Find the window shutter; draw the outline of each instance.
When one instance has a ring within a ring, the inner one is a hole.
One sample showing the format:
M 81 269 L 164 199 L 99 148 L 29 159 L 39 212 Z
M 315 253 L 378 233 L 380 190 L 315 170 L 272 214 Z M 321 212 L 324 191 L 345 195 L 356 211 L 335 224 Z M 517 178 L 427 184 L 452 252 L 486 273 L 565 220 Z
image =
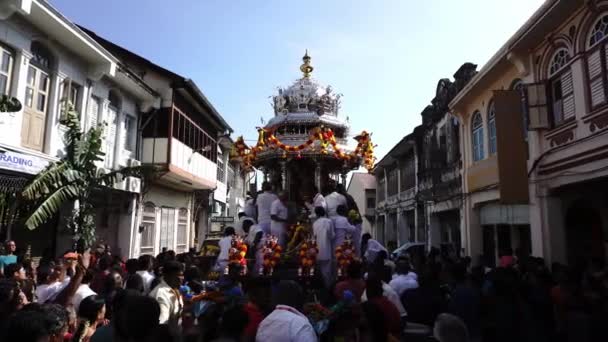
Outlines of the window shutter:
M 126 150 L 127 146 L 127 141 L 129 133 L 127 129 L 128 129 L 128 122 L 127 122 L 129 119 L 128 115 L 123 115 L 123 119 L 121 123 L 122 128 L 121 129 L 121 134 L 120 151 L 122 151 Z
M 114 159 L 114 148 L 116 139 L 117 119 L 117 113 L 115 109 L 110 107 L 108 113 L 108 123 L 106 139 L 106 168 L 112 168 Z
M 526 89 L 525 94 L 529 117 L 529 130 L 544 129 L 549 127 L 548 109 L 547 102 L 548 99 L 546 91 L 548 86 L 544 83 L 525 84 Z
M 573 89 L 572 72 L 567 70 L 561 77 L 562 93 L 564 97 L 563 100 L 563 119 L 565 120 L 574 117 L 575 113 L 575 106 Z
M 591 104 L 593 108 L 594 107 L 605 102 L 605 97 L 603 80 L 602 75 L 601 54 L 601 50 L 596 50 L 595 52 L 588 56 L 587 65 L 590 83 Z
M 88 115 L 87 120 L 87 129 L 96 128 L 98 124 L 99 106 L 99 100 L 95 97 L 91 97 L 90 102 Z

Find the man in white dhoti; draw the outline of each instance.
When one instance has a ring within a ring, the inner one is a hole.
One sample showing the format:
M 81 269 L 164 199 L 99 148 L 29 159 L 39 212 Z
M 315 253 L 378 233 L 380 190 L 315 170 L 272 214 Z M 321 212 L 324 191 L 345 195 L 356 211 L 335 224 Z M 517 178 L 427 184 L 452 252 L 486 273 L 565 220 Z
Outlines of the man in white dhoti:
M 263 192 L 258 195 L 256 199 L 257 213 L 257 221 L 260 226 L 265 233 L 268 234 L 270 233 L 271 219 L 271 207 L 274 201 L 278 199 L 277 195 L 272 192 L 270 183 L 264 182 L 262 185 Z
M 265 242 L 265 235 L 263 231 L 259 225 L 254 224 L 253 220 L 245 220 L 243 223 L 243 229 L 247 235 L 246 236 L 244 241 L 247 243 L 248 247 L 251 251 L 251 255 L 255 257 L 255 263 L 254 270 L 253 274 L 257 274 L 258 270 L 259 270 L 263 263 L 263 249 Z
M 270 214 L 271 220 L 270 233 L 278 238 L 278 242 L 281 247 L 284 248 L 286 247 L 287 230 L 288 213 L 287 202 L 287 196 L 286 192 L 282 191 L 279 195 L 278 199 L 273 202 L 271 206 Z
M 317 256 L 317 264 L 318 264 L 326 286 L 329 288 L 333 282 L 333 251 L 334 249 L 333 242 L 335 235 L 333 224 L 331 219 L 327 218 L 325 215 L 325 209 L 319 206 L 315 208 L 315 213 L 318 218 L 313 224 L 313 233 L 316 239 L 317 245 L 319 252 Z

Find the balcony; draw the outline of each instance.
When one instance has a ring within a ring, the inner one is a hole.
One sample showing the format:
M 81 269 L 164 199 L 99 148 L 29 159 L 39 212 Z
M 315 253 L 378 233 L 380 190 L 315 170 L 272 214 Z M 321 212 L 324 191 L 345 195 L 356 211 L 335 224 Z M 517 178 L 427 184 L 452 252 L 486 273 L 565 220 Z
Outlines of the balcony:
M 215 161 L 217 157 L 217 144 L 215 140 L 175 106 L 167 113 L 159 114 L 164 115 L 170 114 L 173 119 L 169 121 L 169 131 L 160 130 L 156 136 L 144 136 L 143 141 L 142 163 L 159 167 L 161 171 L 160 183 L 179 190 L 209 190 L 217 187 L 217 165 Z

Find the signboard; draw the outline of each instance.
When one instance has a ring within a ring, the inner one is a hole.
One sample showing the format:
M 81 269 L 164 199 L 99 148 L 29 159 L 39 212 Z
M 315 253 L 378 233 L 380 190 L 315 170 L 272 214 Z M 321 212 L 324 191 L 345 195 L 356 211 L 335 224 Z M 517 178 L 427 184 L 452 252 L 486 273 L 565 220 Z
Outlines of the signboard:
M 234 217 L 218 216 L 213 216 L 215 217 L 211 217 L 211 222 L 224 223 L 234 223 Z
M 5 169 L 16 172 L 20 172 L 34 175 L 37 174 L 45 168 L 50 162 L 46 159 L 42 158 L 31 155 L 10 151 L 6 151 L 4 152 L 0 152 L 0 168 Z

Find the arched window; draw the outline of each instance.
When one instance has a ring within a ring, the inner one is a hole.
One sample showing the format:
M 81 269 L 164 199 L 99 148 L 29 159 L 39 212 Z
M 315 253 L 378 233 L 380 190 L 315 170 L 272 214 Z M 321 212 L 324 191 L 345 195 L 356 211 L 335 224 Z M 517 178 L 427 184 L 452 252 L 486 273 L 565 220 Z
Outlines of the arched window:
M 555 126 L 570 118 L 574 117 L 575 111 L 573 86 L 571 70 L 568 65 L 570 58 L 570 54 L 566 48 L 559 48 L 553 55 L 550 61 L 548 73 L 550 80 L 550 91 L 552 106 L 551 106 L 553 122 Z
M 155 251 L 154 250 L 155 241 L 156 223 L 156 208 L 153 203 L 147 202 L 144 207 L 142 217 L 142 226 L 140 242 L 140 254 L 146 254 L 153 255 Z
M 604 39 L 608 34 L 608 13 L 599 18 L 592 27 L 589 35 L 588 42 L 588 47 L 592 47 Z
M 570 58 L 569 52 L 566 48 L 562 48 L 557 51 L 554 54 L 551 60 L 549 72 L 549 76 L 551 76 L 555 74 L 563 68 L 565 67 L 568 62 Z
M 496 153 L 497 146 L 496 135 L 495 109 L 494 102 L 492 101 L 489 106 L 488 109 L 488 125 L 489 147 L 489 154 L 492 155 Z
M 608 34 L 608 14 L 604 14 L 597 19 L 595 23 L 591 27 L 587 42 L 587 64 L 588 82 L 591 106 L 594 109 L 601 105 L 605 105 L 608 97 L 608 88 L 605 83 L 604 76 L 607 72 L 607 64 L 605 56 L 608 51 L 606 48 L 607 42 L 606 37 Z
M 473 160 L 478 161 L 484 159 L 484 142 L 483 123 L 483 119 L 480 112 L 475 112 L 473 115 L 471 128 L 472 134 L 472 138 Z

